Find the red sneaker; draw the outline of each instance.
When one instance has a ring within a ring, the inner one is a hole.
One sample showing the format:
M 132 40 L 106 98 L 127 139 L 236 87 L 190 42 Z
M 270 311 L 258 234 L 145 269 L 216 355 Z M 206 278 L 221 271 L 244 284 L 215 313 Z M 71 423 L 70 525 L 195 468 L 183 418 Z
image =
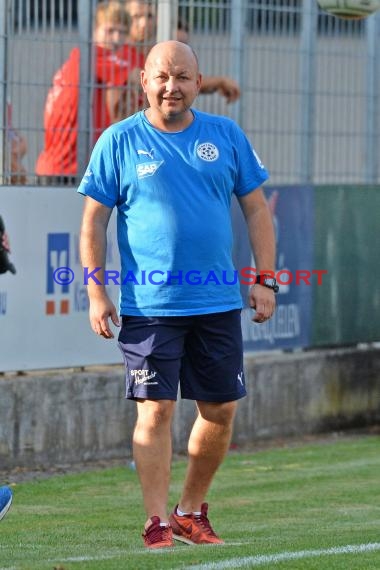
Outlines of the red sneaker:
M 173 538 L 177 540 L 191 545 L 204 544 L 224 544 L 224 541 L 219 538 L 213 530 L 207 517 L 208 507 L 208 503 L 203 503 L 201 507 L 201 515 L 196 515 L 192 514 L 181 516 L 177 514 L 177 505 L 174 510 L 174 512 L 168 517 L 173 531 Z
M 160 519 L 157 515 L 150 518 L 151 522 L 150 526 L 146 529 L 142 535 L 146 547 L 152 549 L 171 547 L 175 546 L 173 539 L 173 534 L 172 529 L 170 525 L 164 526 L 160 526 Z

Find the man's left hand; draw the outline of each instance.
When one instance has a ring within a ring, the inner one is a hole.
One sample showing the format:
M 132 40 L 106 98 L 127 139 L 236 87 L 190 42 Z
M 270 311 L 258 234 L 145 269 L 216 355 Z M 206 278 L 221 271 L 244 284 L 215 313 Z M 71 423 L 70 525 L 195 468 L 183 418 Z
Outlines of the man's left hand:
M 262 323 L 266 321 L 271 318 L 275 310 L 276 305 L 275 294 L 273 290 L 260 284 L 256 284 L 251 287 L 249 294 L 249 304 L 251 308 L 255 310 L 255 314 L 252 318 L 253 322 Z

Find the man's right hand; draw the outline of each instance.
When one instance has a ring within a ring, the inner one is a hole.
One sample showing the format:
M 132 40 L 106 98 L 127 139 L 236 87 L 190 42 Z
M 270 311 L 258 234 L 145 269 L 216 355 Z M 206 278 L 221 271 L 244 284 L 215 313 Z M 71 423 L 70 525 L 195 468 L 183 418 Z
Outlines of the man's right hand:
M 120 327 L 120 321 L 115 306 L 109 298 L 107 294 L 105 294 L 101 297 L 90 300 L 89 318 L 93 331 L 100 336 L 102 336 L 107 339 L 113 339 L 114 335 L 109 325 L 109 317 L 115 326 Z

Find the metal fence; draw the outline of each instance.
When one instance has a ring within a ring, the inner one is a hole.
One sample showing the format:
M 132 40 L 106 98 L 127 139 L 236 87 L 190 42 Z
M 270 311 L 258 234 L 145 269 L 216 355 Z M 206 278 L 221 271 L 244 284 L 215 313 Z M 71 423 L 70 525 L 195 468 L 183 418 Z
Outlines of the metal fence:
M 380 121 L 380 13 L 361 21 L 345 21 L 321 12 L 314 0 L 180 0 L 157 0 L 158 39 L 172 38 L 179 18 L 188 24 L 191 43 L 198 55 L 202 72 L 211 75 L 229 75 L 238 81 L 242 95 L 238 102 L 229 105 L 217 94 L 200 96 L 195 105 L 202 110 L 231 116 L 243 127 L 270 171 L 272 184 L 317 183 L 379 183 L 380 173 L 378 148 Z M 2 184 L 36 184 L 35 164 L 43 145 L 44 131 L 43 122 L 45 99 L 55 71 L 61 66 L 74 46 L 81 46 L 81 79 L 78 115 L 78 178 L 82 175 L 91 145 L 91 65 L 91 23 L 96 0 L 1 0 L 0 7 L 0 105 L 2 120 L 0 135 L 0 172 Z M 20 173 L 11 166 L 15 148 L 25 170 Z M 28 144 L 26 154 L 21 146 L 24 141 Z

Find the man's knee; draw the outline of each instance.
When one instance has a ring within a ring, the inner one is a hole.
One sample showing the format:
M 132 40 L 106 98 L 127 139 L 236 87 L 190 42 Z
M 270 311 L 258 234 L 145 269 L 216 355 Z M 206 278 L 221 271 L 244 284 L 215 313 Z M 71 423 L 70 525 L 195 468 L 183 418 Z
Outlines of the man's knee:
M 175 401 L 167 400 L 146 400 L 137 402 L 137 425 L 149 429 L 157 429 L 171 423 L 175 405 Z
M 205 402 L 197 402 L 199 412 L 202 418 L 208 421 L 218 424 L 228 426 L 233 422 L 235 415 L 237 407 L 237 401 L 232 401 L 230 402 L 215 403 Z

